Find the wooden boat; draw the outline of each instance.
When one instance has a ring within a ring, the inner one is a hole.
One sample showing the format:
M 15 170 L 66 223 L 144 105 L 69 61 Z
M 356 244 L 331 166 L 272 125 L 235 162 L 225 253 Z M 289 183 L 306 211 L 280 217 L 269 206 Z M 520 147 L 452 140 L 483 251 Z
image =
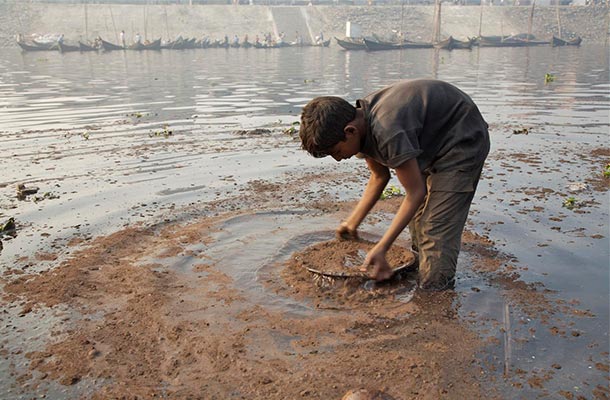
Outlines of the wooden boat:
M 57 45 L 58 50 L 62 53 L 69 52 L 75 52 L 80 51 L 80 47 L 77 45 L 68 45 L 62 42 L 58 42 Z
M 93 51 L 97 51 L 97 48 L 88 44 L 82 43 L 84 42 L 79 41 L 78 44 L 79 50 L 82 52 Z
M 485 37 L 480 37 L 478 40 L 479 46 L 484 47 L 522 47 L 542 45 L 547 45 L 551 42 L 545 41 L 530 40 L 524 39 L 520 39 L 512 37 L 505 38 L 501 40 L 493 39 L 489 40 Z
M 374 51 L 387 50 L 400 49 L 400 43 L 390 42 L 379 41 L 366 38 L 362 38 L 363 42 L 367 51 Z
M 430 48 L 432 48 L 432 43 L 418 42 L 407 41 L 397 42 L 386 42 L 367 38 L 363 38 L 364 43 L 367 51 L 393 50 L 402 49 Z
M 135 50 L 139 51 L 144 50 L 160 50 L 161 48 L 161 39 L 158 39 L 154 41 L 149 43 L 144 43 L 138 42 L 133 44 L 128 47 L 129 50 Z
M 57 50 L 57 41 L 55 40 L 48 40 L 42 41 L 34 39 L 32 41 L 33 45 L 43 48 L 46 48 L 50 50 Z
M 124 50 L 124 48 L 123 47 L 106 41 L 100 38 L 99 41 L 101 45 L 101 48 L 105 51 L 120 50 Z
M 363 40 L 361 39 L 353 39 L 351 38 L 339 39 L 335 37 L 337 44 L 346 50 L 364 50 L 367 48 L 366 47 Z
M 32 44 L 28 44 L 24 42 L 18 41 L 17 43 L 21 48 L 24 51 L 47 51 L 56 50 L 57 48 L 58 47 L 52 46 L 44 46 Z
M 466 41 L 462 41 L 455 39 L 450 35 L 448 38 L 442 41 L 437 42 L 433 44 L 433 47 L 439 49 L 453 50 L 454 49 L 471 49 L 473 44 L 472 40 Z
M 330 43 L 331 40 L 329 38 L 328 40 L 318 43 L 312 43 L 308 46 L 315 47 L 329 47 Z M 302 44 L 291 43 L 291 45 L 296 46 L 305 46 Z
M 582 39 L 580 36 L 574 39 L 568 40 L 557 37 L 552 35 L 551 44 L 553 47 L 560 46 L 580 46 Z

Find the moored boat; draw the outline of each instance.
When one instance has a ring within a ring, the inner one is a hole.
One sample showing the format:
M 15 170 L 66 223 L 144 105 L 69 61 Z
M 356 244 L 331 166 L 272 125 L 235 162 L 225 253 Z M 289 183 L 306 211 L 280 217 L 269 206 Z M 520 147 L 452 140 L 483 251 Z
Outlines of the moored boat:
M 47 51 L 56 50 L 57 48 L 58 47 L 52 46 L 45 46 L 34 44 L 30 44 L 20 41 L 16 42 L 21 48 L 24 51 Z
M 106 41 L 100 38 L 99 39 L 99 40 L 101 47 L 104 51 L 120 50 L 124 50 L 124 48 L 123 47 Z
M 139 51 L 144 50 L 160 50 L 161 48 L 161 39 L 157 39 L 152 42 L 148 43 L 145 43 L 137 42 L 128 47 L 129 50 L 135 50 Z
M 84 42 L 79 41 L 78 44 L 79 49 L 81 52 L 92 51 L 97 51 L 97 48 L 88 44 L 82 43 Z
M 480 37 L 478 40 L 479 46 L 484 47 L 522 47 L 543 45 L 547 45 L 551 42 L 547 41 L 541 41 L 525 39 L 520 39 L 512 37 L 505 38 L 500 40 L 494 39 L 490 40 L 485 37 Z
M 553 47 L 558 46 L 580 46 L 581 42 L 582 42 L 582 38 L 579 36 L 574 39 L 570 39 L 568 40 L 553 36 L 551 40 L 551 44 Z
M 351 38 L 339 39 L 335 37 L 337 44 L 346 50 L 364 50 L 367 48 L 366 47 L 363 40 L 361 39 L 355 39 Z
M 62 53 L 71 52 L 75 52 L 80 51 L 80 47 L 77 45 L 69 45 L 62 42 L 58 42 L 57 45 L 58 50 Z
M 448 38 L 442 41 L 437 42 L 433 44 L 433 47 L 439 49 L 453 50 L 454 49 L 471 49 L 474 42 L 470 40 L 468 41 L 462 41 L 455 39 L 450 35 Z

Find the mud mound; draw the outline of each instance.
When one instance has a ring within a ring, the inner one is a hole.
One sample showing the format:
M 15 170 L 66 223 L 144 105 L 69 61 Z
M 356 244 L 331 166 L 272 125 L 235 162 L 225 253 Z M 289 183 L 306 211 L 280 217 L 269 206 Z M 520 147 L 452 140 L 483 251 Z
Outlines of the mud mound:
M 348 241 L 344 240 L 333 239 L 325 242 L 315 244 L 294 255 L 294 259 L 297 267 L 301 267 L 311 271 L 319 271 L 325 274 L 350 276 L 355 275 L 365 275 L 366 273 L 360 270 L 364 262 L 366 255 L 373 247 L 376 243 L 365 240 L 352 240 Z M 393 245 L 386 255 L 389 264 L 393 270 L 406 265 L 412 265 L 415 260 L 415 255 L 409 250 L 403 247 Z

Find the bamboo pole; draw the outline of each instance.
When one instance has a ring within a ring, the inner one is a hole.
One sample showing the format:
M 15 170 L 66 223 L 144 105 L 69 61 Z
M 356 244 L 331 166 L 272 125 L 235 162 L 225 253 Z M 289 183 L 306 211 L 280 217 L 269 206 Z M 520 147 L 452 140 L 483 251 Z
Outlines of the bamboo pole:
M 118 35 L 115 22 L 113 15 L 112 9 L 110 5 L 109 4 L 109 9 L 113 26 L 114 31 L 115 35 L 115 38 L 116 42 L 114 43 L 119 43 Z M 122 44 L 121 45 L 122 47 Z
M 481 0 L 480 3 L 480 14 L 479 25 L 479 29 L 478 33 L 479 39 L 482 35 L 482 29 L 483 11 L 483 0 Z
M 143 10 L 144 16 L 144 40 L 145 42 L 148 37 L 147 32 L 147 12 L 148 0 L 147 0 L 144 6 L 144 12 Z
M 166 29 L 168 40 L 168 41 L 172 41 L 169 29 L 168 18 L 166 6 L 164 4 L 164 11 L 165 21 Z
M 88 15 L 87 4 L 87 0 L 85 0 L 84 3 L 85 24 L 85 43 L 88 39 Z
M 534 15 L 535 0 L 532 1 L 532 6 L 530 12 L 528 23 L 528 35 L 526 40 L 529 42 L 530 35 L 532 34 L 533 19 Z
M 556 2 L 556 15 L 558 27 L 558 37 L 561 38 L 562 38 L 562 29 L 560 16 L 559 7 L 559 0 L 555 0 Z

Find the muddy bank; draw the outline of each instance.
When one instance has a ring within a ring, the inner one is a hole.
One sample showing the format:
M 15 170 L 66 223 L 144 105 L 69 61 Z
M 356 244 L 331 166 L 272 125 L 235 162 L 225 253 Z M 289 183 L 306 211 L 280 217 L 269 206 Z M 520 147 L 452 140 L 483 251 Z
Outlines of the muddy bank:
M 13 47 L 16 33 L 29 34 L 63 33 L 67 39 L 92 38 L 99 35 L 108 40 L 117 42 L 120 30 L 125 30 L 128 42 L 138 33 L 147 38 L 173 38 L 177 36 L 198 37 L 209 35 L 213 38 L 221 38 L 225 35 L 243 37 L 246 33 L 252 37 L 268 32 L 277 33 L 284 31 L 289 41 L 294 40 L 294 30 L 300 30 L 306 41 L 311 41 L 321 30 L 328 37 L 345 35 L 345 21 L 351 21 L 360 25 L 364 34 L 392 35 L 392 30 L 404 30 L 409 37 L 429 40 L 432 34 L 433 6 L 407 6 L 403 9 L 399 6 L 333 6 L 289 7 L 194 5 L 149 6 L 92 4 L 86 8 L 88 19 L 85 25 L 85 8 L 79 4 L 62 4 L 26 3 L 19 1 L 0 2 L 0 44 Z M 608 32 L 607 7 L 564 6 L 560 10 L 563 37 L 579 35 L 587 42 L 605 42 Z M 486 7 L 483 12 L 482 27 L 482 35 L 493 35 L 522 33 L 528 30 L 529 7 L 508 7 Z M 465 38 L 479 35 L 480 7 L 444 5 L 443 9 L 442 35 Z M 533 23 L 533 34 L 547 40 L 552 34 L 558 34 L 556 11 L 554 7 L 538 7 L 535 12 Z
M 461 273 L 478 275 L 485 286 L 473 286 L 465 291 L 427 292 L 414 291 L 415 272 L 399 276 L 385 284 L 339 281 L 331 285 L 317 285 L 310 272 L 303 268 L 303 262 L 319 263 L 319 254 L 306 251 L 307 246 L 325 241 L 333 231 L 316 231 L 296 237 L 289 227 L 311 222 L 311 228 L 324 226 L 322 221 L 344 219 L 354 202 L 314 202 L 306 212 L 275 201 L 287 186 L 269 183 L 250 186 L 251 195 L 206 204 L 206 215 L 185 223 L 168 215 L 162 222 L 129 227 L 108 236 L 81 242 L 62 250 L 55 267 L 39 274 L 28 273 L 37 257 L 24 257 L 3 275 L 3 328 L 21 331 L 23 322 L 29 325 L 28 331 L 50 324 L 48 340 L 32 340 L 21 345 L 9 336 L 1 344 L 2 357 L 11 361 L 10 374 L 16 379 L 9 395 L 36 394 L 52 398 L 70 396 L 98 399 L 134 397 L 281 399 L 294 398 L 338 399 L 351 389 L 381 390 L 397 399 L 424 399 L 503 398 L 494 388 L 496 365 L 479 354 L 499 354 L 507 342 L 497 338 L 507 324 L 478 316 L 459 317 L 460 304 L 494 287 L 530 318 L 541 320 L 558 334 L 570 336 L 571 325 L 553 316 L 560 313 L 586 315 L 576 305 L 555 300 L 543 287 L 522 282 L 512 257 L 497 250 L 489 239 L 466 231 L 460 266 Z M 505 368 L 512 385 L 542 389 L 560 367 L 560 363 L 543 370 L 512 372 L 505 359 Z M 256 262 L 236 267 L 243 258 L 237 247 L 254 254 L 270 246 L 243 228 L 255 226 L 273 236 L 280 234 L 284 246 Z M 371 217 L 380 219 L 397 208 L 401 198 L 380 202 Z M 336 253 L 349 253 L 349 247 L 336 245 Z M 605 389 L 599 386 L 596 398 L 605 398 Z M 472 328 L 487 326 L 487 333 Z M 290 189 L 298 195 L 298 185 Z M 256 215 L 245 210 L 256 208 Z

